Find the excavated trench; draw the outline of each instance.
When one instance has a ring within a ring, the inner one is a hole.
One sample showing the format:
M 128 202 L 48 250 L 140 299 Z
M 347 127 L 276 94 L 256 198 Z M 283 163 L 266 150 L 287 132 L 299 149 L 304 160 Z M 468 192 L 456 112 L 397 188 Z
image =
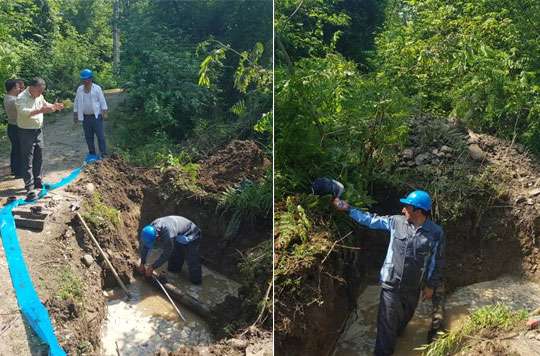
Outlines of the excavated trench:
M 277 351 L 289 349 L 291 354 L 336 355 L 369 355 L 373 353 L 376 331 L 376 320 L 380 289 L 378 285 L 379 270 L 384 260 L 389 240 L 388 234 L 355 226 L 354 234 L 344 243 L 357 249 L 338 249 L 326 260 L 324 272 L 312 271 L 312 276 L 307 279 L 311 286 L 320 290 L 323 302 L 319 305 L 306 308 L 303 312 L 306 327 L 298 331 L 304 338 L 296 337 L 295 332 L 277 340 Z M 521 279 L 532 274 L 525 270 L 527 253 L 523 227 L 513 223 L 515 219 L 510 209 L 494 209 L 479 216 L 477 211 L 466 212 L 460 220 L 444 226 L 447 239 L 447 262 L 445 282 L 446 298 L 444 317 L 444 326 L 447 330 L 459 326 L 461 321 L 471 312 L 480 306 L 502 302 L 516 308 L 535 309 L 540 301 L 536 296 L 540 290 L 537 284 Z M 426 344 L 431 326 L 432 303 L 428 301 L 419 303 L 415 316 L 398 342 L 395 355 L 420 355 L 421 351 L 414 349 Z M 380 189 L 376 199 L 387 204 L 374 207 L 373 212 L 383 215 L 400 214 L 399 205 L 393 204 L 403 195 Z M 495 206 L 511 206 L 511 201 L 495 202 Z
M 523 274 L 521 268 L 523 261 L 519 240 L 511 237 L 517 236 L 517 227 L 503 222 L 512 221 L 510 216 L 499 210 L 479 223 L 472 212 L 458 222 L 444 226 L 448 237 L 447 245 L 447 265 L 445 277 L 444 329 L 451 330 L 458 327 L 469 313 L 481 306 L 503 302 L 517 308 L 534 309 L 537 299 L 524 293 L 518 298 L 507 298 L 518 290 L 531 291 L 535 290 L 534 284 L 523 287 L 523 282 L 520 278 Z M 351 294 L 357 297 L 347 305 L 351 311 L 341 326 L 332 355 L 370 355 L 373 351 L 375 342 L 377 313 L 379 301 L 380 288 L 377 283 L 379 271 L 384 259 L 389 239 L 387 234 L 361 229 L 358 236 L 364 249 L 358 253 L 348 253 L 341 256 L 345 263 L 356 268 L 356 272 L 363 276 L 360 283 L 352 282 L 349 286 Z M 415 350 L 428 342 L 428 335 L 430 331 L 433 306 L 431 301 L 420 301 L 415 314 L 404 333 L 398 340 L 395 351 L 396 355 L 422 355 L 422 350 Z M 377 212 L 381 214 L 399 214 L 399 212 L 379 207 Z M 508 280 L 499 278 L 505 275 L 518 276 Z M 395 201 L 396 196 L 391 196 L 388 201 Z M 488 230 L 491 238 L 485 239 Z M 482 287 L 481 282 L 488 283 Z
M 127 354 L 132 355 L 149 355 L 161 348 L 172 352 L 188 346 L 200 346 L 211 345 L 229 335 L 234 335 L 240 325 L 246 326 L 254 320 L 257 313 L 256 307 L 239 310 L 246 292 L 238 281 L 241 277 L 238 264 L 246 252 L 270 238 L 272 221 L 241 222 L 237 234 L 230 238 L 224 237 L 231 218 L 218 209 L 215 195 L 194 193 L 177 185 L 180 172 L 171 170 L 164 173 L 128 166 L 121 160 L 111 159 L 89 168 L 77 185 L 70 189 L 90 202 L 82 205 L 81 214 L 88 222 L 94 234 L 124 283 L 128 285 L 132 298 L 128 301 L 108 268 L 76 219 L 71 222 L 82 253 L 92 255 L 97 263 L 90 267 L 98 272 L 100 278 L 94 282 L 100 286 L 94 289 L 94 294 L 85 296 L 93 300 L 92 307 L 99 311 L 93 319 L 93 329 L 76 332 L 74 344 L 88 341 L 95 344 L 100 340 L 101 346 L 94 345 L 93 349 L 105 355 Z M 172 305 L 158 286 L 135 273 L 138 262 L 138 231 L 146 224 L 159 217 L 173 214 L 184 216 L 195 222 L 203 230 L 200 251 L 203 264 L 203 286 L 194 286 L 189 283 L 185 265 L 180 275 L 170 275 L 165 287 L 184 316 L 186 321 L 181 320 Z M 52 313 L 58 321 L 58 314 L 65 314 L 65 306 L 58 306 Z M 85 313 L 79 313 L 70 319 L 75 319 Z

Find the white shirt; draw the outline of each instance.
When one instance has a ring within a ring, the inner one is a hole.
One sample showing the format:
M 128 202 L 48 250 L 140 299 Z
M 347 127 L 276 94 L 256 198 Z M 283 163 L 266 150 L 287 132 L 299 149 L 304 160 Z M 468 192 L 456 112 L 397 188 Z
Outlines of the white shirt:
M 42 128 L 43 122 L 43 113 L 32 115 L 30 113 L 41 108 L 47 104 L 42 94 L 38 98 L 33 98 L 30 93 L 28 88 L 27 88 L 18 95 L 16 100 L 17 114 L 17 127 L 25 129 L 38 129 Z
M 92 82 L 92 86 L 89 94 L 84 92 L 84 85 L 80 85 L 77 90 L 76 95 L 74 102 L 74 112 L 77 113 L 77 117 L 79 121 L 83 121 L 83 115 L 88 113 L 90 114 L 94 114 L 97 119 L 103 110 L 108 110 L 107 104 L 102 90 L 100 86 Z M 92 100 L 84 100 L 90 98 Z
M 94 106 L 92 98 L 92 94 L 91 91 L 87 93 L 83 90 L 82 99 L 82 110 L 84 115 L 90 115 L 94 114 Z

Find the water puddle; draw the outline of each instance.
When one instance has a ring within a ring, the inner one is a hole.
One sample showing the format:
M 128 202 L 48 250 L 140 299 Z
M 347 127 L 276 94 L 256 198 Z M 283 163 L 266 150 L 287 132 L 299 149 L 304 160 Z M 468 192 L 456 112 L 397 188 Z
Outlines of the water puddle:
M 123 355 L 138 356 L 154 354 L 160 347 L 165 347 L 170 350 L 185 345 L 207 345 L 213 342 L 213 338 L 205 321 L 176 302 L 176 304 L 187 321 L 182 321 L 166 297 L 146 281 L 142 280 L 137 280 L 129 286 L 132 296 L 132 300 L 126 301 L 121 290 L 116 290 L 111 294 L 107 303 L 107 315 L 102 332 L 103 354 L 112 356 Z
M 471 312 L 483 306 L 503 303 L 514 309 L 522 309 L 532 310 L 540 306 L 540 286 L 536 283 L 506 276 L 492 281 L 478 283 L 458 289 L 452 294 L 446 298 L 445 311 L 445 325 L 447 330 L 453 330 L 459 327 Z M 333 356 L 350 356 L 373 355 L 376 333 L 376 322 L 380 290 L 379 286 L 373 285 L 367 287 L 357 300 L 357 309 L 350 316 L 343 332 L 338 341 Z M 431 314 L 432 308 L 431 301 L 424 301 L 419 303 L 414 316 L 408 325 L 403 335 L 399 337 L 395 350 L 395 355 L 412 356 L 418 356 L 422 354 L 422 350 L 414 350 L 425 344 L 431 323 Z

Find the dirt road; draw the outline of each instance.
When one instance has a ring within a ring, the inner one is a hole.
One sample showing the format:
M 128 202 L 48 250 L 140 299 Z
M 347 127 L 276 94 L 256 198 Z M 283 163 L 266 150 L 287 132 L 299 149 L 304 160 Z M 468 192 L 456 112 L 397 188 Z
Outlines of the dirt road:
M 56 290 L 50 283 L 52 270 L 61 270 L 67 259 L 64 246 L 59 245 L 57 239 L 66 229 L 70 219 L 69 204 L 79 198 L 61 188 L 50 193 L 47 203 L 52 211 L 44 230 L 40 232 L 18 229 L 19 242 L 36 291 L 43 302 L 49 299 Z M 44 153 L 44 182 L 56 182 L 81 165 L 87 153 L 87 149 L 81 124 L 73 123 L 71 109 L 51 115 L 46 115 L 44 129 L 45 148 Z M 0 249 L 0 298 L 0 340 L 0 355 L 33 355 L 46 354 L 46 350 L 25 322 L 19 311 L 6 261 L 3 245 Z M 24 197 L 24 185 L 21 179 L 14 180 L 5 178 L 9 172 L 9 157 L 5 154 L 0 157 L 0 204 L 5 203 L 7 197 L 14 195 Z M 123 101 L 123 95 L 118 91 L 105 94 L 111 111 Z

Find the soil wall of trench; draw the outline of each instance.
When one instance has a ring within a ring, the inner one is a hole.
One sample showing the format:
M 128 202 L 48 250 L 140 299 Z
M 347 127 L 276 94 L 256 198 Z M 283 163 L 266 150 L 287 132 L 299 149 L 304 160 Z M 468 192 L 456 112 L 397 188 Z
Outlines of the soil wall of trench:
M 88 222 L 93 233 L 124 282 L 129 283 L 133 280 L 138 262 L 138 233 L 144 225 L 159 217 L 173 214 L 185 216 L 196 223 L 203 232 L 200 250 L 203 264 L 238 282 L 240 276 L 238 265 L 242 257 L 241 253 L 269 239 L 271 235 L 271 219 L 241 223 L 237 234 L 229 240 L 223 239 L 231 216 L 219 212 L 215 194 L 198 194 L 178 186 L 177 182 L 182 173 L 173 169 L 164 172 L 131 166 L 115 157 L 87 167 L 81 179 L 67 189 L 89 202 L 97 196 L 102 203 L 117 210 L 120 216 L 119 223 L 113 224 L 109 221 Z M 71 258 L 78 262 L 85 253 L 95 256 L 97 263 L 86 269 L 77 267 L 78 274 L 86 281 L 85 298 L 88 302 L 81 306 L 72 301 L 48 306 L 57 325 L 62 325 L 63 334 L 70 334 L 71 341 L 60 339 L 61 343 L 73 353 L 81 353 L 81 345 L 91 344 L 87 349 L 94 352 L 99 348 L 100 326 L 105 316 L 105 301 L 102 291 L 117 286 L 114 277 L 105 265 L 96 248 L 86 235 L 79 221 L 74 217 L 67 231 L 59 240 L 68 241 L 74 234 L 78 246 L 70 246 Z M 239 301 L 226 300 L 222 306 L 218 306 L 213 319 L 208 321 L 217 332 L 231 320 L 255 316 L 257 309 L 248 314 L 233 309 Z M 261 151 L 249 142 L 240 142 L 240 149 L 242 156 L 249 156 L 245 144 L 257 158 L 245 162 L 253 163 L 255 168 L 262 166 Z M 210 190 L 218 192 L 227 186 L 241 181 L 246 177 L 236 176 L 216 183 L 208 172 L 203 172 L 213 185 Z M 250 178 L 255 179 L 254 172 L 260 177 L 263 169 L 244 170 L 253 174 Z M 91 209 L 88 204 L 83 204 L 80 211 L 83 216 Z M 88 322 L 89 314 L 93 319 Z
M 483 197 L 491 201 L 487 206 L 478 204 L 478 209 L 474 208 L 463 212 L 459 218 L 443 225 L 447 239 L 445 277 L 446 294 L 457 288 L 478 282 L 492 280 L 502 275 L 511 274 L 536 280 L 540 279 L 537 268 L 539 252 L 536 236 L 540 235 L 540 208 L 538 183 L 540 170 L 530 157 L 515 150 L 506 143 L 488 136 L 477 144 L 485 151 L 484 163 L 490 157 L 496 157 L 492 162 L 510 172 L 506 193 L 498 197 Z M 366 285 L 378 283 L 379 269 L 384 260 L 389 241 L 388 234 L 356 226 L 350 243 L 361 250 L 338 249 L 329 255 L 323 267 L 309 272 L 303 290 L 320 290 L 320 302 L 305 306 L 296 314 L 283 320 L 278 310 L 276 325 L 281 331 L 276 333 L 276 355 L 331 355 L 349 314 L 353 311 L 357 297 Z M 400 214 L 398 200 L 408 192 L 382 186 L 374 187 L 373 195 L 380 204 L 370 210 L 380 215 Z M 513 162 L 523 168 L 523 162 L 531 162 L 525 172 L 516 172 L 508 162 Z M 500 151 L 510 152 L 514 157 L 500 159 Z M 280 296 L 276 296 L 279 309 Z

